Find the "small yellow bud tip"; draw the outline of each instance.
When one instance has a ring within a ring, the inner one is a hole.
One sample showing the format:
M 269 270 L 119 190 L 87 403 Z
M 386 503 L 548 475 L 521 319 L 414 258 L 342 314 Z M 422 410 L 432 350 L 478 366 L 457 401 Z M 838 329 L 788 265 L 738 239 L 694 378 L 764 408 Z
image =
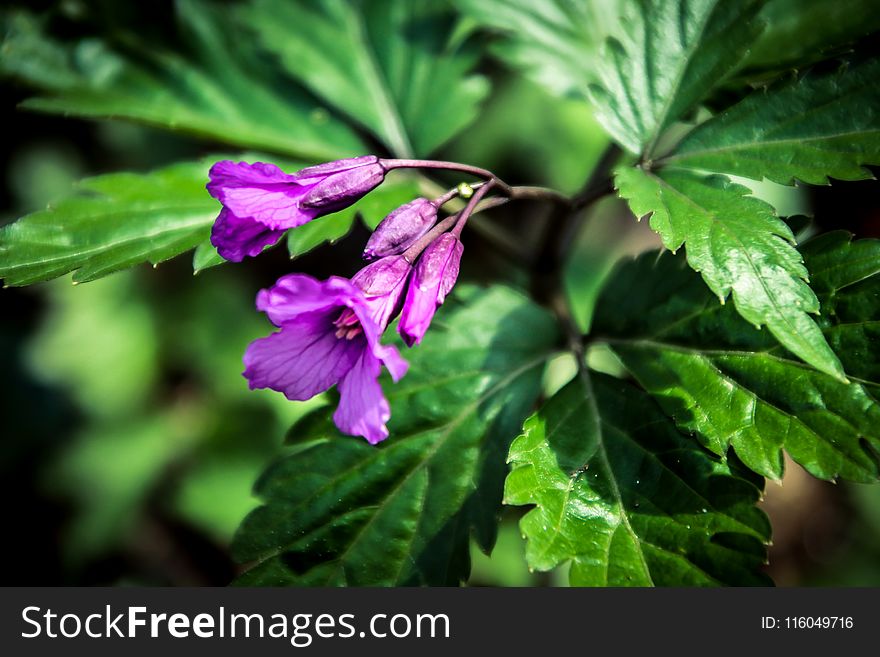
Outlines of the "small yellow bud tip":
M 459 196 L 465 199 L 468 199 L 472 197 L 474 193 L 474 189 L 467 183 L 460 183 L 457 187 L 457 189 Z

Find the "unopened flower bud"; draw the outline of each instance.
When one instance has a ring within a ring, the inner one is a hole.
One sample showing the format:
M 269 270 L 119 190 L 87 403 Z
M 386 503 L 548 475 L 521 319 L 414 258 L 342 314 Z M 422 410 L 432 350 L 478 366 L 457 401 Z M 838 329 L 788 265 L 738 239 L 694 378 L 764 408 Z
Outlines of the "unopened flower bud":
M 363 156 L 318 165 L 300 170 L 297 175 L 303 185 L 308 185 L 313 179 L 316 183 L 300 200 L 300 206 L 320 210 L 322 215 L 334 212 L 349 206 L 384 181 L 385 171 L 376 156 Z
M 426 198 L 418 198 L 397 208 L 383 219 L 372 234 L 368 241 L 363 254 L 364 259 L 370 260 L 380 257 L 402 253 L 417 240 L 428 232 L 437 220 L 437 207 Z
M 372 320 L 382 332 L 399 309 L 400 301 L 412 268 L 410 264 L 403 256 L 397 255 L 383 258 L 367 265 L 352 277 L 351 282 L 363 291 Z
M 398 327 L 399 333 L 408 346 L 420 343 L 426 333 L 438 306 L 442 304 L 457 280 L 463 249 L 463 245 L 457 237 L 450 233 L 444 233 L 428 246 L 417 261 L 407 293 Z

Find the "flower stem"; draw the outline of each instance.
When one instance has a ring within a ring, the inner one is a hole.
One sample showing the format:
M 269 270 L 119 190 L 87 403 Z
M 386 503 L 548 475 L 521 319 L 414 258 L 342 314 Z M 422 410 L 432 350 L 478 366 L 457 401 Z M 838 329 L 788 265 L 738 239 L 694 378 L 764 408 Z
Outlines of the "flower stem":
M 465 173 L 488 180 L 496 180 L 496 185 L 504 194 L 509 195 L 512 188 L 508 185 L 496 177 L 491 171 L 473 166 L 455 162 L 432 160 L 406 159 L 381 159 L 380 163 L 386 171 L 399 168 L 436 169 L 454 171 Z
M 438 210 L 445 204 L 454 198 L 458 197 L 461 193 L 460 187 L 454 187 L 432 201 L 431 202 Z M 476 190 L 488 183 L 484 182 L 480 182 L 469 185 L 472 189 Z
M 457 187 L 451 189 L 435 199 L 430 203 L 439 210 L 444 204 L 451 200 L 459 195 L 459 191 Z
M 473 213 L 483 196 L 493 188 L 496 184 L 497 179 L 493 178 L 477 190 L 469 200 L 467 205 L 461 212 L 457 221 L 451 232 L 458 239 L 468 219 Z
M 551 188 L 531 186 L 515 186 L 510 188 L 510 192 L 508 195 L 511 200 L 534 200 L 547 201 L 568 207 L 572 202 L 566 195 Z
M 500 201 L 505 202 L 509 199 L 488 199 L 482 208 L 478 208 L 482 197 L 496 185 L 495 179 L 492 179 L 480 185 L 463 210 L 447 217 L 435 225 L 432 229 L 404 251 L 403 256 L 409 263 L 413 263 L 423 250 L 433 241 L 443 233 L 452 228 L 452 233 L 458 238 L 469 217 L 481 209 L 486 209 L 502 203 L 491 203 L 491 201 Z

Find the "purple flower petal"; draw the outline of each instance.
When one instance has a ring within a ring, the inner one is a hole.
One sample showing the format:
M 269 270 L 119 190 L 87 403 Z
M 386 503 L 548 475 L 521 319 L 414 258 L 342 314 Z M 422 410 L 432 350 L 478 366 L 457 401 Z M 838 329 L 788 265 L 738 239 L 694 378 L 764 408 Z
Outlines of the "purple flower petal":
M 312 189 L 316 183 L 304 185 L 299 181 L 297 176 L 285 173 L 275 165 L 259 162 L 252 164 L 241 162 L 221 161 L 214 164 L 209 172 L 210 180 L 207 186 L 208 191 L 223 204 L 225 208 L 239 217 L 249 218 L 273 229 L 286 229 L 307 223 L 319 214 L 315 208 L 306 209 L 301 208 L 298 201 Z
M 304 211 L 314 209 L 320 210 L 321 214 L 328 214 L 349 206 L 380 184 L 384 180 L 385 170 L 377 164 L 330 175 L 313 186 L 300 200 L 300 206 Z
M 349 372 L 365 351 L 367 341 L 362 337 L 350 340 L 338 339 L 330 316 L 315 314 L 308 314 L 284 324 L 281 330 L 267 337 L 258 339 L 250 344 L 244 356 L 245 369 L 244 374 L 251 388 L 268 388 L 284 393 L 289 400 L 306 400 L 326 390 L 339 381 Z
M 211 243 L 215 246 L 222 257 L 233 262 L 241 262 L 245 256 L 256 256 L 268 245 L 276 243 L 284 234 L 285 230 L 273 230 L 251 219 L 238 217 L 223 207 L 212 228 L 211 235 Z
M 442 304 L 457 280 L 463 248 L 459 239 L 450 233 L 445 233 L 432 242 L 421 255 L 416 265 L 407 293 L 398 327 L 399 333 L 408 346 L 420 343 L 428 329 L 438 306 Z
M 258 293 L 256 305 L 258 310 L 265 312 L 271 321 L 277 326 L 294 319 L 303 314 L 329 310 L 336 307 L 340 312 L 345 307 L 349 307 L 362 297 L 361 291 L 348 280 L 340 277 L 332 277 L 325 281 L 320 281 L 310 276 L 302 274 L 291 274 L 282 277 L 270 288 L 262 290 Z
M 261 290 L 257 298 L 257 306 L 280 328 L 279 332 L 252 342 L 244 355 L 245 372 L 251 388 L 269 388 L 282 392 L 291 400 L 305 400 L 337 384 L 342 399 L 334 418 L 341 430 L 350 434 L 363 436 L 374 444 L 388 435 L 385 423 L 390 416 L 390 409 L 377 381 L 383 363 L 396 381 L 406 373 L 407 365 L 395 347 L 381 344 L 380 337 L 384 327 L 377 326 L 363 291 L 349 280 L 335 277 L 322 282 L 301 273 L 281 277 L 272 288 Z
M 244 162 L 234 162 L 230 160 L 221 160 L 212 165 L 209 172 L 209 181 L 207 188 L 210 194 L 222 202 L 224 201 L 223 195 L 226 189 L 244 185 L 271 184 L 291 182 L 296 182 L 298 177 L 294 174 L 287 174 L 274 164 L 261 162 L 250 163 Z
M 386 423 L 390 418 L 390 407 L 377 380 L 380 372 L 380 361 L 369 352 L 364 352 L 354 365 L 342 379 L 339 384 L 340 400 L 339 405 L 333 417 L 335 424 L 345 433 L 364 436 L 372 445 L 385 439 L 389 434 Z
M 399 333 L 406 344 L 411 347 L 421 342 L 429 327 L 437 308 L 436 297 L 436 290 L 426 290 L 413 283 L 410 287 L 405 301 L 404 312 L 401 316 L 401 320 L 398 326 Z
M 383 345 L 375 344 L 372 349 L 373 355 L 380 359 L 385 366 L 394 381 L 397 382 L 405 375 L 408 370 L 409 365 L 407 361 L 401 357 L 399 352 L 395 346 L 391 345 Z
M 390 256 L 374 262 L 364 267 L 352 277 L 351 282 L 363 291 L 371 318 L 382 332 L 399 309 L 399 304 L 412 268 L 409 262 L 402 256 Z
M 356 168 L 379 163 L 379 158 L 372 155 L 353 157 L 319 164 L 301 169 L 296 174 L 299 179 L 307 180 L 312 178 L 319 180 L 328 175 Z

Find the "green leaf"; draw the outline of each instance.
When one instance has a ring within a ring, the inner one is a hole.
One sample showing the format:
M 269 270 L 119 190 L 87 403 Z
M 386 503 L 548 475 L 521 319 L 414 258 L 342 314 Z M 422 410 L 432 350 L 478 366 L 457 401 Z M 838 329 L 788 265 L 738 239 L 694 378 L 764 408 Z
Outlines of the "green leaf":
M 861 165 L 880 164 L 880 60 L 872 58 L 865 61 L 839 67 L 831 71 L 810 70 L 799 78 L 753 93 L 740 102 L 697 127 L 686 136 L 664 163 L 739 175 L 759 180 L 763 177 L 784 184 L 791 184 L 797 179 L 807 183 L 824 184 L 831 177 L 843 180 L 857 180 L 874 177 Z
M 225 263 L 226 261 L 217 251 L 216 246 L 215 248 L 208 237 L 196 246 L 193 256 L 193 261 L 192 265 L 194 274 L 197 274 L 206 269 Z
M 376 448 L 359 439 L 339 435 L 331 423 L 332 408 L 315 412 L 290 430 L 296 450 L 269 468 L 257 485 L 257 494 L 267 503 L 246 518 L 232 547 L 237 560 L 259 562 L 239 580 L 245 585 L 339 585 L 456 584 L 468 575 L 468 538 L 472 532 L 484 551 L 490 550 L 498 524 L 506 449 L 539 394 L 543 367 L 557 338 L 553 318 L 508 288 L 497 286 L 488 291 L 459 287 L 454 300 L 441 308 L 423 344 L 407 353 L 411 369 L 401 382 L 393 386 L 386 377 L 382 382 L 392 407 L 391 436 Z
M 528 540 L 526 557 L 531 568 L 546 571 L 570 560 L 570 584 L 589 586 L 662 586 L 757 585 L 770 583 L 758 570 L 765 561 L 770 528 L 767 518 L 755 506 L 761 491 L 755 484 L 739 476 L 731 465 L 713 457 L 679 432 L 646 395 L 629 384 L 604 375 L 583 372 L 526 422 L 523 434 L 512 443 L 509 458 L 513 468 L 505 484 L 505 504 L 536 505 L 521 519 L 521 528 Z
M 210 242 L 209 235 L 220 206 L 204 189 L 210 164 L 225 157 L 217 155 L 198 162 L 180 163 L 145 174 L 115 173 L 81 181 L 75 194 L 44 210 L 23 217 L 14 223 L 0 228 L 0 276 L 7 285 L 24 285 L 57 277 L 74 270 L 74 282 L 90 281 L 121 269 L 146 262 L 156 264 L 194 248 L 193 265 L 194 274 L 226 262 Z M 390 211 L 419 194 L 419 178 L 397 174 L 378 188 L 349 208 L 288 231 L 288 244 L 291 257 L 297 257 L 326 241 L 335 241 L 346 235 L 357 217 L 361 216 L 371 229 Z M 289 161 L 278 163 L 290 172 L 302 164 Z M 257 155 L 236 156 L 251 161 L 261 158 Z
M 804 245 L 804 254 L 822 304 L 821 327 L 851 378 L 849 385 L 794 361 L 764 333 L 755 330 L 729 309 L 718 305 L 680 258 L 650 253 L 620 267 L 603 292 L 597 309 L 595 331 L 605 337 L 623 362 L 682 429 L 695 433 L 704 446 L 721 455 L 732 445 L 742 462 L 758 473 L 778 480 L 783 474 L 782 448 L 813 475 L 827 480 L 839 477 L 864 482 L 878 480 L 877 452 L 880 448 L 880 363 L 875 346 L 880 340 L 880 240 L 863 240 L 851 244 L 849 235 L 840 231 L 817 238 Z
M 763 9 L 759 17 L 767 22 L 767 27 L 754 44 L 743 62 L 743 67 L 749 72 L 768 68 L 775 69 L 791 68 L 829 57 L 830 52 L 837 51 L 871 33 L 880 30 L 880 15 L 875 0 L 851 0 L 843 4 L 837 0 L 770 0 Z
M 364 152 L 364 145 L 347 126 L 332 118 L 300 89 L 260 61 L 251 35 L 243 33 L 230 19 L 228 9 L 197 0 L 181 0 L 176 4 L 182 39 L 188 46 L 190 53 L 165 51 L 132 35 L 124 35 L 127 48 L 114 50 L 100 40 L 85 37 L 73 46 L 52 40 L 42 32 L 42 21 L 23 11 L 7 15 L 0 70 L 46 92 L 44 96 L 26 100 L 22 106 L 35 110 L 88 117 L 126 119 L 244 147 L 280 153 L 311 160 L 328 160 Z
M 470 73 L 479 54 L 459 41 L 456 21 L 445 2 L 432 1 L 385 0 L 381 2 L 358 2 L 354 0 L 327 0 L 317 3 L 256 0 L 243 10 L 243 19 L 256 32 L 261 45 L 278 56 L 288 73 L 329 104 L 374 133 L 398 157 L 429 154 L 476 118 L 479 104 L 489 91 L 486 79 Z
M 205 192 L 209 162 L 176 164 L 147 174 L 115 173 L 82 180 L 78 186 L 78 193 L 45 210 L 28 215 L 0 229 L 0 276 L 7 285 L 23 285 L 46 280 L 74 271 L 74 282 L 89 281 L 126 267 L 146 262 L 156 264 L 195 247 L 207 238 L 220 206 Z
M 368 227 L 373 230 L 382 219 L 394 209 L 419 196 L 420 189 L 417 178 L 409 176 L 395 176 L 350 207 L 316 221 L 311 222 L 288 232 L 287 244 L 291 257 L 297 257 L 326 242 L 334 243 L 348 234 L 359 215 Z
M 772 334 L 789 350 L 821 371 L 846 380 L 840 363 L 809 313 L 818 313 L 819 305 L 815 295 L 807 284 L 807 271 L 794 244 L 794 237 L 787 225 L 776 216 L 771 206 L 755 198 L 746 196 L 750 190 L 719 176 L 705 178 L 689 172 L 668 170 L 657 173 L 626 167 L 617 170 L 615 178 L 617 187 L 637 217 L 651 214 L 650 226 L 659 233 L 666 247 L 674 252 L 684 244 L 688 262 L 702 277 L 721 302 L 730 294 L 740 315 L 756 326 L 766 325 Z
M 610 30 L 616 3 L 612 0 L 573 3 L 562 0 L 455 0 L 455 5 L 464 13 L 478 22 L 480 26 L 503 34 L 503 38 L 492 45 L 492 52 L 516 69 L 524 71 L 536 82 L 558 95 L 586 97 L 589 84 L 596 81 L 588 63 L 596 58 L 599 38 Z
M 694 108 L 733 69 L 759 33 L 762 25 L 754 18 L 764 0 L 745 0 L 734 2 L 722 2 L 718 0 L 630 0 L 624 3 L 623 32 L 607 42 L 604 54 L 596 63 L 602 84 L 591 86 L 590 91 L 598 119 L 618 142 L 632 153 L 652 156 L 658 139 L 666 128 Z

